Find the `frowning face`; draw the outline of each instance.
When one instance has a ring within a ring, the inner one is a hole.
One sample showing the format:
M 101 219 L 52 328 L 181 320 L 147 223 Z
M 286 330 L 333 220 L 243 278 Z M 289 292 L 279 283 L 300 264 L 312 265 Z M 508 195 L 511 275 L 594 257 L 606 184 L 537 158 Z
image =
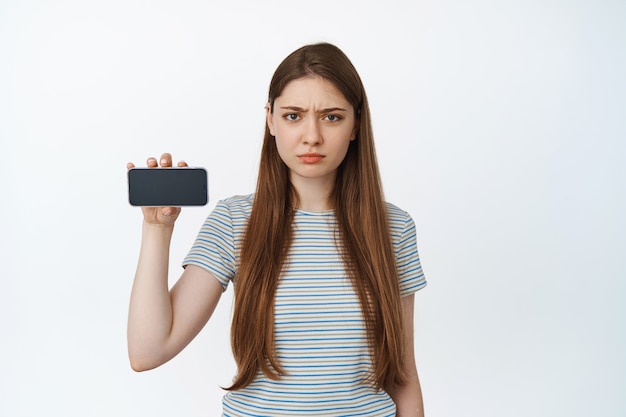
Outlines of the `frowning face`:
M 296 189 L 313 181 L 317 183 L 321 182 L 333 187 L 337 169 L 346 156 L 349 145 L 356 135 L 354 108 L 331 82 L 319 77 L 311 77 L 299 79 L 289 82 L 274 102 L 273 113 L 268 107 L 267 120 L 270 133 L 275 137 L 278 153 L 290 170 L 290 179 Z

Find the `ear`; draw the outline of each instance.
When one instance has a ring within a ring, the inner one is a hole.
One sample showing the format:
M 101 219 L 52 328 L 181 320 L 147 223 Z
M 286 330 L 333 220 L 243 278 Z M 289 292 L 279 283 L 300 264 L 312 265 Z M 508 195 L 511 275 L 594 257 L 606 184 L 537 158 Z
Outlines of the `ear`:
M 275 133 L 273 119 L 273 115 L 271 111 L 271 108 L 270 103 L 267 103 L 265 108 L 266 110 L 266 120 L 269 131 L 272 136 L 275 136 Z
M 357 134 L 359 130 L 359 127 L 358 122 L 359 121 L 355 122 L 355 125 L 351 133 L 350 140 L 350 141 L 354 141 L 356 138 Z

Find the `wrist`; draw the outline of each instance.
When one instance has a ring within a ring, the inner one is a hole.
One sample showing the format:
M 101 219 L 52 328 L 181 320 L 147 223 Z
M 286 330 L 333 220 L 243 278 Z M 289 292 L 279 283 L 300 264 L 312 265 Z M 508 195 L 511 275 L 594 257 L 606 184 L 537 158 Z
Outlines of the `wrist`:
M 142 232 L 144 238 L 148 237 L 149 238 L 165 239 L 169 240 L 173 234 L 174 224 L 169 225 L 156 223 L 152 223 L 144 220 L 142 226 Z

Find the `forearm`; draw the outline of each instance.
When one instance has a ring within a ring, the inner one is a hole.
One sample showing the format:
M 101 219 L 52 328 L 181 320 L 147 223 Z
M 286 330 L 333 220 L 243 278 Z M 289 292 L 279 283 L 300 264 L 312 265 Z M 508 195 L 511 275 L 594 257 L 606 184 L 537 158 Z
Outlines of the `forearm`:
M 144 222 L 142 229 L 142 239 L 140 253 L 131 295 L 128 322 L 128 346 L 131 365 L 135 370 L 144 370 L 157 366 L 164 361 L 162 357 L 166 351 L 165 347 L 172 325 L 172 307 L 168 285 L 169 251 L 173 227 L 149 224 Z
M 389 393 L 396 404 L 397 413 L 397 417 L 424 417 L 424 412 L 423 401 L 420 383 L 414 353 L 414 294 L 402 298 L 403 318 L 405 326 L 405 341 L 404 362 L 403 366 L 407 376 L 405 384 L 393 388 Z
M 423 401 L 419 379 L 416 373 L 404 385 L 396 387 L 390 392 L 390 394 L 396 405 L 396 417 L 424 417 L 424 412 Z

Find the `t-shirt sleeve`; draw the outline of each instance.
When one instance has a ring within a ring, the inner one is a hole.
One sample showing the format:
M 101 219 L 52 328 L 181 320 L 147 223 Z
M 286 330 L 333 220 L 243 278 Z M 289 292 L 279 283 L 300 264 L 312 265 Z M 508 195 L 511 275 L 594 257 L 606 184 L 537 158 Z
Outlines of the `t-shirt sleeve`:
M 402 231 L 401 232 L 395 245 L 397 264 L 400 282 L 400 290 L 401 296 L 407 296 L 425 287 L 427 283 L 422 269 L 418 252 L 416 240 L 416 228 L 413 220 L 408 213 L 403 212 L 404 216 L 397 228 Z
M 233 221 L 230 209 L 224 201 L 219 201 L 214 209 L 204 222 L 192 247 L 182 263 L 183 267 L 190 265 L 196 265 L 210 272 L 218 279 L 224 290 L 226 290 L 228 284 L 234 277 L 236 269 L 236 262 Z

